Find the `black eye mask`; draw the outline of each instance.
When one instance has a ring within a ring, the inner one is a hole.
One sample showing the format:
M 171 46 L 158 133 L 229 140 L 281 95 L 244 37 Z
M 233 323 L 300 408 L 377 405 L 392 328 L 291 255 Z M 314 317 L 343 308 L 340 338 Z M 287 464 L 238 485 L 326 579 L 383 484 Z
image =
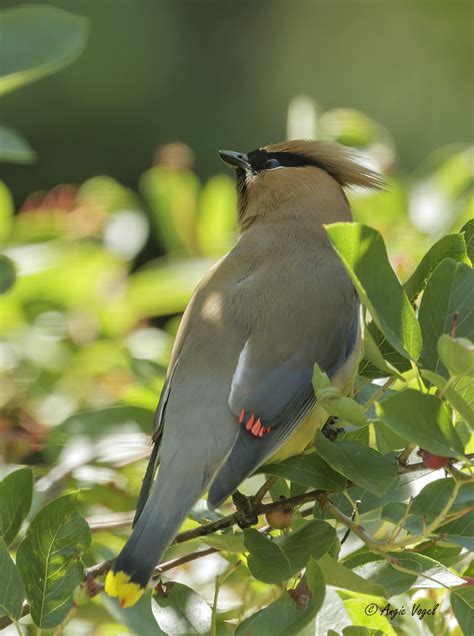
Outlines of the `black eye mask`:
M 251 167 L 252 173 L 256 174 L 261 171 L 281 167 L 307 166 L 312 164 L 307 158 L 301 155 L 283 152 L 276 152 L 270 153 L 263 149 L 259 149 L 248 152 L 247 156 Z

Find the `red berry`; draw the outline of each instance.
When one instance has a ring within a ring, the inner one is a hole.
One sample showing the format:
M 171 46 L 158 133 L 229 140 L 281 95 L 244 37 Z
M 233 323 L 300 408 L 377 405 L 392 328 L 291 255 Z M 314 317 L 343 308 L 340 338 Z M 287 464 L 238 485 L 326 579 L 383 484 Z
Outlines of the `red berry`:
M 449 463 L 449 458 L 437 455 L 421 449 L 420 454 L 422 458 L 424 466 L 431 469 L 437 469 L 445 467 Z
M 284 509 L 276 510 L 266 513 L 266 520 L 269 526 L 274 529 L 285 529 L 289 527 L 293 521 L 294 517 L 293 509 Z

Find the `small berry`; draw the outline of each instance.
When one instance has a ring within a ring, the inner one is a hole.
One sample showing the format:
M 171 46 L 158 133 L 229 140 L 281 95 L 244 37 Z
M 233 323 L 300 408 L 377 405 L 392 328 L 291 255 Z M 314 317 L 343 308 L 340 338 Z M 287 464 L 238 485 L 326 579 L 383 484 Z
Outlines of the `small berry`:
M 271 528 L 276 529 L 285 529 L 289 527 L 293 521 L 294 517 L 293 509 L 284 509 L 276 510 L 266 513 L 265 517 L 268 524 Z

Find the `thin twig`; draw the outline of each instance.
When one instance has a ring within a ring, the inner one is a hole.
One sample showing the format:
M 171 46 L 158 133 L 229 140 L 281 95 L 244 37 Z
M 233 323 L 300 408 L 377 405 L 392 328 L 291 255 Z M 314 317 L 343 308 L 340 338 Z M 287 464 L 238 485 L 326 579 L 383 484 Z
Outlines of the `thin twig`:
M 265 495 L 278 480 L 280 478 L 277 476 L 273 476 L 268 479 L 265 482 L 257 492 L 252 498 L 252 502 L 255 506 L 261 503 Z

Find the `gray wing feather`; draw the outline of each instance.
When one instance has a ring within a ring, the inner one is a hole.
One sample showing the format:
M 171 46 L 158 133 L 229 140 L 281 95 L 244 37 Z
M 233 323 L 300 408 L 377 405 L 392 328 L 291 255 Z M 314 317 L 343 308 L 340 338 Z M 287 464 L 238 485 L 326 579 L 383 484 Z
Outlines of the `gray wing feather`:
M 140 491 L 137 503 L 135 515 L 132 524 L 133 528 L 138 520 L 148 499 L 159 462 L 159 451 L 163 432 L 165 412 L 171 389 L 171 383 L 177 364 L 177 360 L 172 369 L 163 386 L 158 403 L 154 418 L 152 440 L 153 446 L 152 450 Z
M 312 358 L 310 343 L 306 342 L 287 362 L 262 377 L 261 369 L 244 367 L 251 357 L 249 349 L 243 351 L 239 360 L 229 402 L 231 410 L 237 415 L 244 409 L 255 412 L 255 416 L 261 418 L 264 425 L 270 423 L 272 429 L 261 438 L 254 437 L 243 426 L 226 462 L 214 479 L 208 494 L 208 505 L 213 508 L 217 507 L 237 488 L 239 484 L 278 450 L 297 428 L 317 402 L 312 383 L 313 366 L 318 360 Z M 357 302 L 353 314 L 348 318 L 339 350 L 337 350 L 330 364 L 326 364 L 323 370 L 332 376 L 348 357 L 353 349 L 357 337 L 359 314 Z M 248 386 L 253 386 L 252 390 L 246 390 Z M 249 384 L 246 380 L 251 380 L 254 384 Z

